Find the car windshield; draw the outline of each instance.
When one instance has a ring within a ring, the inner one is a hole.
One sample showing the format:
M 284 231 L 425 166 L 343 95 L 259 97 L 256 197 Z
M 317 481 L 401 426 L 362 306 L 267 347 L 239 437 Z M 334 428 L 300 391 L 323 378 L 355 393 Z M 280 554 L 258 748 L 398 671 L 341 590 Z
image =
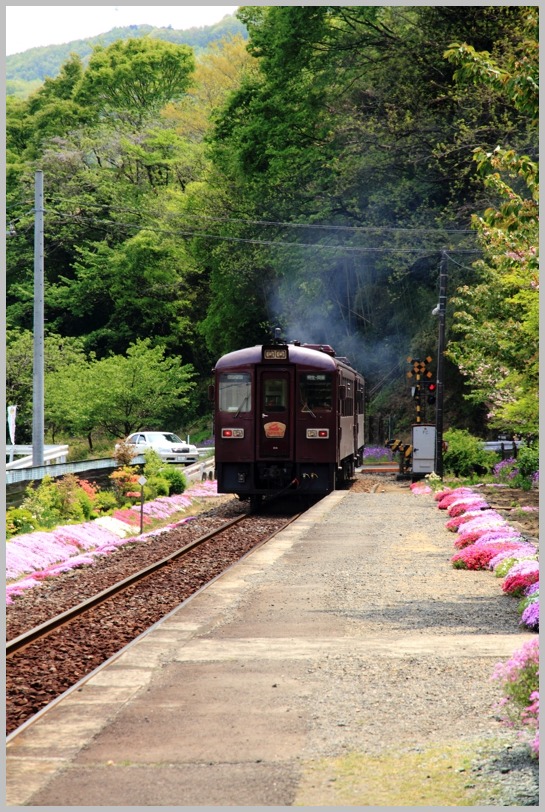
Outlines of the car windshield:
M 174 443 L 183 443 L 184 441 L 179 437 L 175 434 L 171 433 L 166 433 L 163 435 L 169 442 Z
M 165 441 L 172 443 L 184 443 L 176 434 L 172 433 L 164 432 L 157 432 L 155 433 L 150 433 L 149 436 L 150 440 Z

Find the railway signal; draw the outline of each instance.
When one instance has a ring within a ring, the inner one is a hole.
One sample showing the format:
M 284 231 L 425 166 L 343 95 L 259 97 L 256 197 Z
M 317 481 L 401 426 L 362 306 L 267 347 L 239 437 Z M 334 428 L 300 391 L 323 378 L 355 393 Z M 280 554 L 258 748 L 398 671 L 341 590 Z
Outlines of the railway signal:
M 436 401 L 436 390 L 437 388 L 436 383 L 431 382 L 426 384 L 428 394 L 427 399 L 428 404 L 434 404 Z
M 434 359 L 429 355 L 423 360 L 416 358 L 408 357 L 406 361 L 412 365 L 412 370 L 406 373 L 408 378 L 415 377 L 415 386 L 411 388 L 411 392 L 412 396 L 415 401 L 416 419 L 416 423 L 421 423 L 421 378 L 432 378 L 432 373 L 427 369 L 427 365 Z

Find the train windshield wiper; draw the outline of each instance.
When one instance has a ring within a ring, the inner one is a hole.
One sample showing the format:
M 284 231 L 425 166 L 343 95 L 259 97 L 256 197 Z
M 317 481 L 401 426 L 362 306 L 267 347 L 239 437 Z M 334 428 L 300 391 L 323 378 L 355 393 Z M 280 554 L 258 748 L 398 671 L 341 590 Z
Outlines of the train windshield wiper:
M 310 413 L 316 420 L 316 416 L 315 414 L 310 408 L 307 403 L 302 407 L 301 411 L 305 413 Z
M 236 412 L 234 416 L 237 417 L 239 416 L 242 409 L 248 400 L 249 395 L 247 394 L 241 403 Z

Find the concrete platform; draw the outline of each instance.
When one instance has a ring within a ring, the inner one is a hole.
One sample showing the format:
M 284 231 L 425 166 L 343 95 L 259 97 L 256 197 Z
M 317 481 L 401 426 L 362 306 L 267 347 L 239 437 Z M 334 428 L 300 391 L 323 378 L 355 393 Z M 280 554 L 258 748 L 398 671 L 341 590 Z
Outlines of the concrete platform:
M 301 783 L 305 765 L 322 757 L 368 746 L 369 727 L 376 723 L 396 725 L 391 734 L 409 740 L 411 733 L 396 721 L 395 706 L 387 712 L 367 694 L 362 700 L 362 678 L 375 681 L 378 673 L 398 675 L 398 665 L 441 662 L 444 673 L 466 693 L 482 679 L 482 662 L 487 667 L 515 650 L 527 637 L 505 623 L 506 632 L 484 633 L 453 623 L 452 632 L 441 629 L 430 634 L 417 605 L 438 602 L 427 576 L 431 565 L 452 573 L 444 520 L 430 500 L 420 504 L 426 533 L 406 520 L 416 506 L 413 494 L 356 494 L 336 491 L 158 625 L 7 745 L 7 806 L 279 806 L 306 805 Z M 375 585 L 387 576 L 393 562 L 409 564 L 406 586 L 398 586 L 381 607 Z M 444 726 L 459 736 L 481 732 L 490 721 L 480 722 L 478 708 L 463 720 L 450 720 L 448 708 L 441 708 Z M 456 608 L 472 597 L 476 584 L 454 578 L 442 597 Z M 403 678 L 411 682 L 409 668 Z

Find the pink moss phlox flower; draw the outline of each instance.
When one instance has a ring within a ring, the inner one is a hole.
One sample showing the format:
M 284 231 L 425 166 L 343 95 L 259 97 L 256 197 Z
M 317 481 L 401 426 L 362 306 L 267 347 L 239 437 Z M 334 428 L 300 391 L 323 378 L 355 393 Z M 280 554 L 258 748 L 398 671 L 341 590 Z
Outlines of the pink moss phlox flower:
M 531 750 L 535 756 L 539 757 L 539 638 L 535 638 L 525 643 L 506 663 L 497 663 L 491 679 L 496 679 L 502 682 L 503 697 L 497 705 L 502 709 L 503 722 L 511 727 L 515 726 L 536 732 L 528 741 Z
M 488 503 L 480 496 L 475 495 L 474 497 L 466 497 L 452 503 L 447 509 L 448 514 L 450 517 L 457 516 L 470 510 L 474 510 L 478 508 L 484 508 L 489 507 Z
M 472 570 L 488 569 L 490 561 L 497 555 L 500 550 L 504 550 L 513 549 L 516 545 L 505 542 L 503 543 L 499 542 L 496 544 L 491 543 L 487 545 L 479 546 L 475 544 L 467 546 L 453 556 L 450 560 L 455 568 L 462 568 Z
M 539 667 L 539 641 L 536 637 L 523 643 L 521 647 L 515 651 L 507 662 L 500 662 L 496 664 L 494 671 L 491 677 L 492 680 L 498 679 L 511 683 L 516 683 L 520 676 L 521 671 L 531 666 Z
M 513 549 L 501 550 L 490 562 L 489 569 L 494 570 L 506 559 L 510 558 L 514 560 L 513 563 L 516 563 L 516 560 L 530 557 L 536 555 L 536 550 L 535 546 L 529 543 L 523 543 L 516 545 Z
M 90 550 L 94 549 L 102 544 L 110 541 L 112 537 L 111 531 L 92 521 L 77 525 L 59 526 L 53 532 L 56 538 L 73 544 L 82 550 Z
M 44 571 L 35 575 L 35 577 L 41 580 L 56 575 L 87 565 L 94 565 L 96 550 L 91 553 L 87 553 L 72 557 L 51 567 Z
M 442 501 L 446 497 L 453 494 L 460 496 L 473 493 L 472 488 L 465 486 L 459 486 L 461 487 L 453 488 L 446 487 L 442 490 L 437 492 L 434 496 L 435 501 Z
M 448 494 L 452 492 L 451 488 L 446 487 L 441 490 L 435 493 L 434 498 L 435 501 L 439 501 L 443 498 Z
M 14 584 L 6 585 L 6 605 L 9 605 L 13 603 L 13 598 L 23 594 L 24 591 L 37 585 L 38 581 L 31 576 Z
M 463 530 L 459 532 L 453 546 L 460 549 L 473 543 L 484 537 L 489 538 L 510 537 L 519 536 L 518 532 L 512 533 L 507 524 L 497 524 L 491 523 L 488 525 L 483 525 L 469 530 L 464 526 Z
M 446 494 L 443 498 L 438 501 L 438 509 L 445 509 L 455 502 L 460 500 L 464 498 L 476 497 L 477 495 L 471 489 L 461 488 L 452 491 Z
M 55 562 L 75 554 L 79 551 L 75 542 L 69 542 L 56 538 L 52 532 L 39 531 L 34 533 L 22 534 L 9 540 L 6 545 L 6 580 L 12 580 L 26 573 L 40 570 Z
M 540 605 L 539 600 L 537 600 L 531 602 L 523 611 L 520 621 L 520 625 L 523 625 L 534 631 L 539 631 L 539 617 Z
M 200 483 L 197 483 L 186 490 L 184 494 L 192 498 L 213 497 L 218 495 L 217 486 L 217 480 L 206 480 Z
M 485 526 L 490 527 L 490 529 L 501 526 L 507 526 L 507 522 L 500 514 L 493 510 L 480 511 L 471 517 L 466 522 L 462 521 L 459 531 L 461 533 Z M 464 518 L 462 517 L 454 517 L 457 518 Z
M 503 581 L 502 586 L 502 590 L 507 594 L 515 596 L 522 596 L 526 588 L 539 580 L 539 561 L 528 559 L 524 559 L 513 566 Z
M 123 544 L 139 542 L 191 520 L 196 517 L 186 517 L 180 521 L 146 535 L 121 538 L 107 527 L 93 521 L 75 525 L 60 526 L 51 531 L 40 531 L 16 536 L 6 544 L 6 581 L 22 580 L 6 585 L 6 605 L 12 604 L 14 598 L 46 578 L 77 567 L 92 564 L 96 558 L 110 554 Z M 149 524 L 153 518 L 168 518 L 171 514 L 185 509 L 191 505 L 193 499 L 217 496 L 217 481 L 207 480 L 188 489 L 184 493 L 156 499 L 144 504 L 144 524 Z M 132 533 L 139 524 L 140 505 L 130 509 L 117 511 L 114 517 L 127 526 Z
M 419 482 L 411 484 L 410 489 L 414 494 L 419 495 L 424 494 L 428 494 L 432 492 L 432 488 L 428 485 L 424 483 L 417 483 Z
M 513 528 L 508 527 L 504 528 L 494 529 L 485 531 L 474 543 L 480 546 L 485 545 L 491 542 L 494 543 L 504 541 L 514 542 L 522 544 L 525 543 L 522 535 Z
M 457 530 L 462 525 L 473 520 L 473 519 L 489 515 L 496 512 L 491 509 L 480 509 L 467 511 L 466 513 L 450 518 L 446 523 L 446 528 L 450 530 Z
M 111 517 L 131 527 L 136 527 L 139 525 L 140 517 L 140 507 L 136 508 L 127 508 L 116 510 Z M 151 524 L 152 519 L 148 517 L 144 511 L 143 524 Z

